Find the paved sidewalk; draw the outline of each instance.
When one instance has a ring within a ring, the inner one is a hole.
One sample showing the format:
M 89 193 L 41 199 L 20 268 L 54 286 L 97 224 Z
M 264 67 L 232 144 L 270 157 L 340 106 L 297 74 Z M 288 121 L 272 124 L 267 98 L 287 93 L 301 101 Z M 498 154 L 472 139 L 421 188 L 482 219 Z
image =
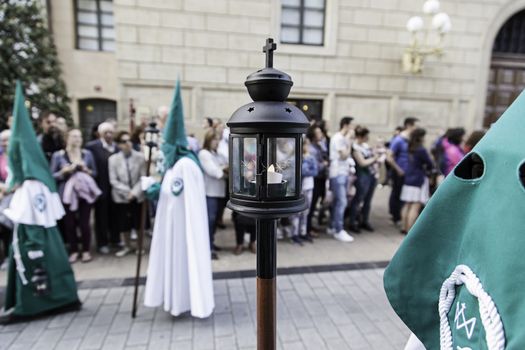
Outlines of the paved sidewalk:
M 18 324 L 0 327 L 0 349 L 62 349 L 66 350 L 83 349 L 151 349 L 155 350 L 170 349 L 176 350 L 193 349 L 256 349 L 255 316 L 255 278 L 214 280 L 216 309 L 213 316 L 205 320 L 199 320 L 186 316 L 174 318 L 160 309 L 139 308 L 138 316 L 133 322 L 130 315 L 133 288 L 123 287 L 107 289 L 84 289 L 79 291 L 85 307 L 79 312 L 65 314 L 24 324 Z M 278 277 L 278 349 L 332 349 L 336 350 L 353 349 L 402 349 L 408 337 L 408 331 L 389 306 L 382 288 L 382 269 L 372 269 L 282 276 Z

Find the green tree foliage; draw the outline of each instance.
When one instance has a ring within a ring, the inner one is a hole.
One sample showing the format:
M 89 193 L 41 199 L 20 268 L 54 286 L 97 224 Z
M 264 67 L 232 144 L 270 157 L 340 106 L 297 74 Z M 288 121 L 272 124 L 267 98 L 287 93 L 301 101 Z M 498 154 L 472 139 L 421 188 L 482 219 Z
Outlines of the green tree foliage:
M 12 110 L 15 88 L 15 80 L 21 79 L 27 98 L 31 105 L 31 112 L 35 115 L 42 111 L 51 111 L 71 121 L 71 112 L 68 105 L 69 101 L 65 84 L 61 77 L 61 69 L 52 36 L 46 24 L 41 0 L 0 0 L 0 113 L 1 117 L 0 124 L 5 127 L 7 113 Z

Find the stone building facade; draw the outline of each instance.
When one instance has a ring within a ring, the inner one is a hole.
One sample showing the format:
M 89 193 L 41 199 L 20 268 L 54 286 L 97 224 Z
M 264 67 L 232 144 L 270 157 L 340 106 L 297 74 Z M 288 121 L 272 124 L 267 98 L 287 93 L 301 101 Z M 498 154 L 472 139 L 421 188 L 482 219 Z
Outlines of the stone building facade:
M 427 59 L 422 75 L 413 75 L 402 72 L 401 56 L 412 39 L 405 26 L 408 17 L 421 14 L 422 0 L 324 0 L 324 45 L 280 44 L 283 4 L 292 0 L 114 0 L 112 7 L 114 18 L 114 52 L 83 51 L 75 48 L 75 3 L 83 0 L 51 1 L 53 28 L 67 83 L 73 97 L 73 110 L 82 115 L 79 104 L 82 99 L 98 98 L 116 101 L 118 119 L 123 125 L 127 123 L 129 99 L 133 99 L 139 118 L 155 114 L 156 107 L 170 104 L 175 80 L 181 78 L 188 130 L 199 134 L 203 117 L 216 117 L 226 120 L 237 107 L 250 101 L 243 84 L 246 76 L 265 65 L 261 48 L 267 36 L 275 38 L 278 44 L 274 66 L 290 74 L 294 82 L 291 98 L 321 103 L 320 115 L 335 131 L 340 116 L 351 115 L 378 135 L 388 135 L 407 114 L 419 117 L 423 125 L 435 133 L 451 126 L 463 126 L 470 130 L 483 126 L 491 68 L 493 44 L 500 29 L 512 16 L 525 8 L 525 0 L 441 0 L 441 8 L 450 15 L 453 26 L 444 43 L 444 57 Z

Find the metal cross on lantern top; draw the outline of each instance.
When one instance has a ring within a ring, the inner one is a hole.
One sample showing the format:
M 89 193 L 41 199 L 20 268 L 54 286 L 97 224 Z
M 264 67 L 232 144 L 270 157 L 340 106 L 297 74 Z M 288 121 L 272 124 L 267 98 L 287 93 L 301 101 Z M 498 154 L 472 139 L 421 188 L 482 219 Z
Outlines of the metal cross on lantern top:
M 309 125 L 307 118 L 300 109 L 285 102 L 293 84 L 289 75 L 273 68 L 273 53 L 277 46 L 270 37 L 263 48 L 266 58 L 266 67 L 248 76 L 245 84 L 253 102 L 239 108 L 227 123 L 230 128 L 230 199 L 228 207 L 242 215 L 254 218 L 256 222 L 257 250 L 257 342 L 259 350 L 272 350 L 276 348 L 276 227 L 278 219 L 303 211 L 307 208 L 301 189 L 302 137 Z
M 263 52 L 266 53 L 266 67 L 268 68 L 272 68 L 273 66 L 273 51 L 275 51 L 277 47 L 278 46 L 274 43 L 272 38 L 268 38 L 266 41 L 266 45 L 263 48 Z

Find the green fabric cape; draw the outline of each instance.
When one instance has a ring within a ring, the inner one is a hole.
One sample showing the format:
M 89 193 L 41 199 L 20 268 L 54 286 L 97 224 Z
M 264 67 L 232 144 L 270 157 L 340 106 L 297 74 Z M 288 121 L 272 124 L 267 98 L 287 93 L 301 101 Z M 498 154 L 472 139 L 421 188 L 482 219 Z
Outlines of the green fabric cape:
M 429 350 L 440 348 L 440 318 L 438 310 L 438 303 L 442 286 L 458 265 L 467 265 L 477 277 L 484 290 L 494 303 L 503 325 L 506 349 L 525 349 L 525 299 L 522 294 L 525 287 L 525 264 L 522 258 L 525 248 L 525 188 L 520 179 L 525 159 L 525 94 L 522 93 L 474 149 L 456 168 L 438 189 L 393 258 L 384 275 L 384 285 L 389 300 L 395 311 Z M 480 300 L 471 294 L 464 284 L 459 284 L 450 290 L 456 292 L 449 312 L 443 314 L 448 318 L 453 340 L 453 348 L 487 349 L 486 328 L 482 323 L 479 310 Z M 470 179 L 466 175 L 476 168 L 475 153 L 481 157 L 484 171 L 480 176 Z

